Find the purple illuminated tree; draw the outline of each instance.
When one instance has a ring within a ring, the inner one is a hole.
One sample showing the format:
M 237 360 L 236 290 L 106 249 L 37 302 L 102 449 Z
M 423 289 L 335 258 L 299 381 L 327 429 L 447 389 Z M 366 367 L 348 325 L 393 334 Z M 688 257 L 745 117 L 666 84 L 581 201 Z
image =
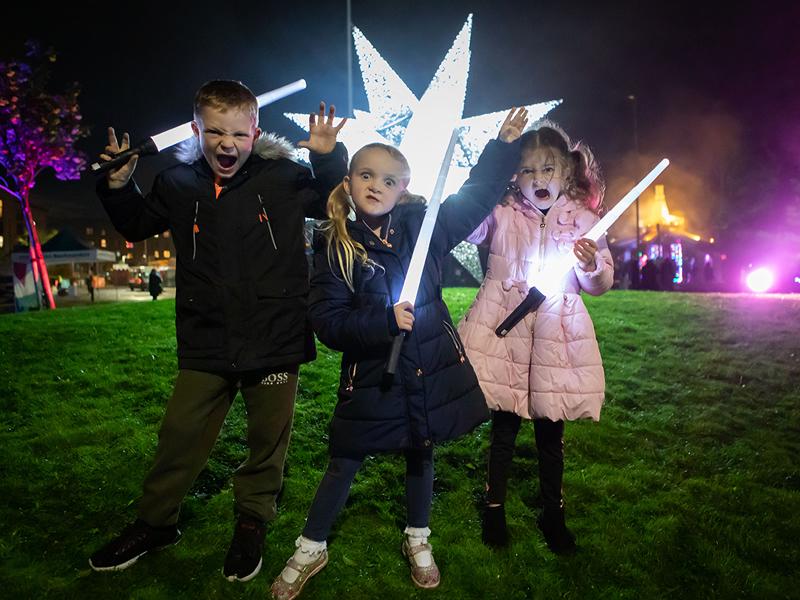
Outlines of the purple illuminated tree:
M 13 60 L 0 62 L 0 187 L 19 201 L 27 229 L 33 274 L 37 286 L 42 285 L 50 308 L 55 308 L 55 304 L 36 226 L 30 207 L 29 196 L 38 176 L 46 169 L 51 168 L 59 180 L 78 179 L 86 163 L 85 157 L 74 148 L 75 141 L 88 135 L 88 129 L 82 125 L 77 98 L 79 93 L 78 84 L 72 84 L 63 94 L 51 94 L 46 89 L 50 66 L 57 58 L 51 48 L 44 52 L 35 43 L 27 42 L 27 62 Z

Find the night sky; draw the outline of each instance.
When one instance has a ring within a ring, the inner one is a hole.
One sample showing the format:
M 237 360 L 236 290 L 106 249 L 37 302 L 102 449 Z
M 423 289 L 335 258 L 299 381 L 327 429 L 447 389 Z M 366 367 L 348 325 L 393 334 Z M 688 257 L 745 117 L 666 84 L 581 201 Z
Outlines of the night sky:
M 643 172 L 649 160 L 668 155 L 674 163 L 665 180 L 671 206 L 684 211 L 701 234 L 716 231 L 736 221 L 731 210 L 782 209 L 775 196 L 796 191 L 800 160 L 800 12 L 797 3 L 622 2 L 618 3 L 540 2 L 371 2 L 353 1 L 352 19 L 417 96 L 421 95 L 470 11 L 474 14 L 471 67 L 465 110 L 466 117 L 514 105 L 562 98 L 565 102 L 550 114 L 575 138 L 583 138 L 594 148 L 609 180 L 609 200 L 614 201 L 615 182 Z M 346 2 L 186 2 L 82 3 L 79 11 L 66 3 L 53 9 L 15 7 L 5 15 L 0 57 L 22 56 L 25 39 L 36 39 L 59 52 L 52 80 L 55 91 L 71 80 L 81 84 L 81 110 L 93 134 L 79 145 L 92 159 L 104 144 L 105 127 L 110 124 L 140 139 L 190 119 L 194 90 L 205 81 L 214 78 L 241 79 L 257 94 L 304 76 L 308 89 L 261 111 L 261 127 L 299 141 L 303 133 L 280 113 L 312 111 L 320 99 L 335 103 L 343 114 L 347 107 L 347 51 Z M 91 174 L 79 182 L 59 182 L 47 175 L 34 190 L 34 201 L 48 206 L 54 217 L 73 220 L 103 214 L 94 192 Z M 137 178 L 145 188 L 170 157 L 141 160 Z M 633 106 L 627 95 L 636 94 L 641 171 L 631 159 L 633 147 Z M 368 109 L 354 52 L 354 108 Z

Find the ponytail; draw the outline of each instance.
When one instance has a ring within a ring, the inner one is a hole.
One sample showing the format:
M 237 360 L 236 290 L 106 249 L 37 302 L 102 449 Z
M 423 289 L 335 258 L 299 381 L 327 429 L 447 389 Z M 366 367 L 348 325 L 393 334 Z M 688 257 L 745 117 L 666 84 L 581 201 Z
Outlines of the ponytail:
M 336 265 L 341 272 L 343 280 L 350 290 L 354 292 L 353 274 L 356 261 L 361 265 L 367 265 L 372 262 L 368 257 L 366 250 L 361 244 L 353 240 L 347 229 L 347 222 L 351 209 L 351 200 L 344 188 L 344 184 L 340 183 L 331 193 L 328 199 L 327 206 L 328 220 L 322 224 L 321 229 L 326 238 L 327 244 L 326 254 L 330 267 L 335 270 Z
M 594 213 L 599 214 L 603 211 L 603 201 L 605 190 L 605 184 L 598 164 L 590 148 L 580 140 L 573 146 L 569 155 L 572 169 L 572 174 L 568 188 L 568 193 L 573 199 L 580 200 Z

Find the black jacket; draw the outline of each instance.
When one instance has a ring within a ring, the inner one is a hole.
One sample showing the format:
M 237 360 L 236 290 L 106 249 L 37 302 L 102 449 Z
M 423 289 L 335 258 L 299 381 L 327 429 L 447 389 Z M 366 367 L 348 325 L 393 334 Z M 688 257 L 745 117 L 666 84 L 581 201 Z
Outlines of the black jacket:
M 423 447 L 463 435 L 488 418 L 488 409 L 441 294 L 441 269 L 445 256 L 480 224 L 500 198 L 518 162 L 520 145 L 491 141 L 459 193 L 447 199 L 440 208 L 415 305 L 415 326 L 403 343 L 398 369 L 391 389 L 381 389 L 381 380 L 394 333 L 398 332 L 391 305 L 398 299 L 426 208 L 419 204 L 401 204 L 394 207 L 388 238 L 393 247 L 387 247 L 361 222 L 347 222 L 351 237 L 362 244 L 379 268 L 354 268 L 354 293 L 347 288 L 338 268 L 329 266 L 322 235 L 316 241 L 309 309 L 315 332 L 324 345 L 343 352 L 337 402 L 330 428 L 330 450 L 332 455 L 356 456 L 411 447 Z
M 157 176 L 151 192 L 144 198 L 133 181 L 120 190 L 109 190 L 105 178 L 98 182 L 98 193 L 116 229 L 129 241 L 139 241 L 169 229 L 176 249 L 176 322 L 179 368 L 235 372 L 302 363 L 316 358 L 313 337 L 307 315 L 308 274 L 303 226 L 305 217 L 324 218 L 327 196 L 346 174 L 347 153 L 340 143 L 331 154 L 311 156 L 314 173 L 289 159 L 287 149 L 273 138 L 259 141 L 254 152 L 216 198 L 212 171 L 204 158 L 166 169 Z

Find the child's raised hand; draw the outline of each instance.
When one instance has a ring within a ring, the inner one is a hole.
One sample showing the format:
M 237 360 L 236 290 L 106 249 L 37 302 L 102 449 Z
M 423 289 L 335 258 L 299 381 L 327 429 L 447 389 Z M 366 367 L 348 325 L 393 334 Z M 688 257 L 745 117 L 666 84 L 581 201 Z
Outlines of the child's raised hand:
M 133 155 L 129 161 L 117 169 L 113 169 L 108 172 L 107 177 L 108 184 L 110 189 L 118 189 L 124 187 L 128 182 L 136 166 L 138 159 L 138 155 Z M 113 127 L 108 127 L 108 144 L 105 148 L 105 152 L 100 154 L 100 158 L 106 161 L 112 160 L 112 156 L 128 149 L 130 145 L 129 133 L 123 133 L 122 144 L 119 144 Z
M 413 306 L 409 301 L 403 301 L 405 302 L 395 304 L 393 308 L 395 317 L 398 327 L 401 331 L 411 331 L 414 323 Z
M 519 108 L 513 107 L 506 117 L 501 127 L 498 135 L 498 139 L 507 143 L 511 143 L 520 137 L 528 121 L 528 113 L 527 108 L 523 107 Z
M 595 258 L 598 248 L 596 242 L 588 238 L 581 238 L 574 244 L 574 253 L 579 260 L 579 264 L 582 270 L 589 272 L 595 271 L 597 267 L 596 266 Z
M 335 114 L 335 107 L 331 104 L 326 120 L 325 113 L 325 103 L 321 101 L 318 116 L 311 112 L 309 120 L 309 140 L 298 142 L 298 147 L 306 148 L 314 152 L 321 154 L 329 153 L 335 148 L 337 135 L 347 121 L 347 118 L 343 118 L 338 125 L 334 127 L 333 122 Z

